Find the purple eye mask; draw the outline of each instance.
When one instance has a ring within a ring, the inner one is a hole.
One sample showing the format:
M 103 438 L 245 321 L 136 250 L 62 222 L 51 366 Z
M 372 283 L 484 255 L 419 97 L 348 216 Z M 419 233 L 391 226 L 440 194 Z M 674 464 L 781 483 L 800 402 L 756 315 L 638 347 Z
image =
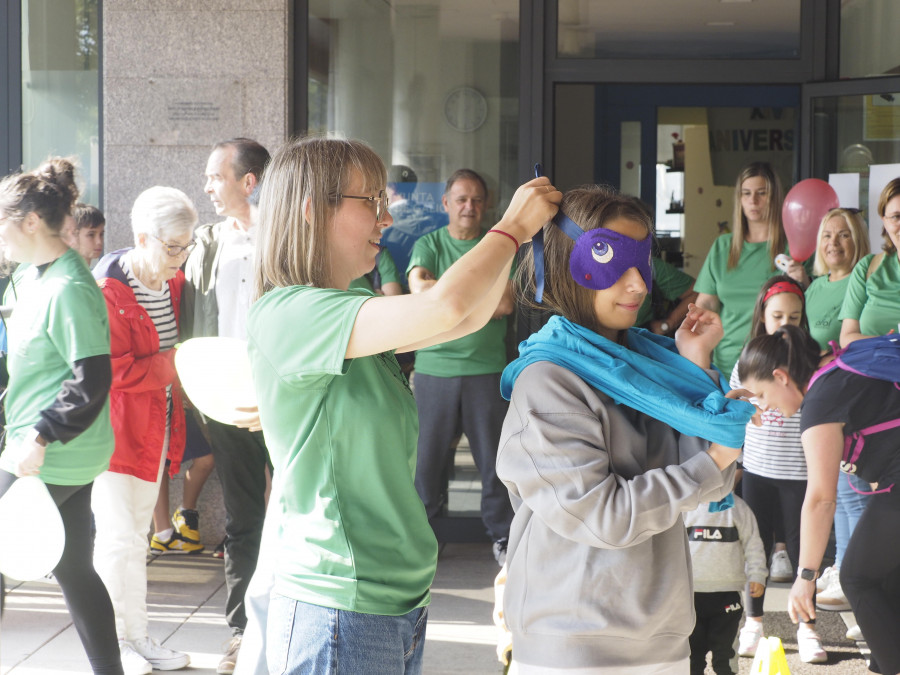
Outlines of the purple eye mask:
M 636 267 L 650 292 L 652 285 L 651 251 L 652 240 L 649 235 L 639 242 L 614 230 L 598 228 L 585 232 L 573 221 L 560 212 L 552 221 L 575 242 L 569 261 L 570 273 L 576 283 L 592 290 L 604 290 L 615 284 L 627 270 Z M 541 303 L 544 283 L 543 256 L 543 242 L 534 241 L 539 245 L 535 248 L 536 302 Z
M 570 272 L 574 280 L 584 287 L 595 290 L 604 290 L 615 284 L 627 270 L 633 267 L 637 268 L 649 291 L 652 283 L 650 255 L 651 251 L 651 239 L 648 235 L 644 240 L 637 241 L 623 234 L 604 228 L 598 228 L 584 233 L 576 240 L 575 246 L 570 256 Z

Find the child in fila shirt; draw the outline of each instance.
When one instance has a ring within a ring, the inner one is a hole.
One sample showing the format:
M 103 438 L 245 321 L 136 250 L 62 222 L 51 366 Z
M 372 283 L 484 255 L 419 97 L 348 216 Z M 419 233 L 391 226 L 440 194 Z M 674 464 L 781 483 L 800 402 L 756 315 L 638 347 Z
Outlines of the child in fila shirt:
M 731 494 L 719 502 L 703 503 L 696 509 L 684 514 L 692 559 L 696 624 L 690 638 L 691 655 L 690 659 L 691 675 L 703 675 L 706 665 L 706 654 L 712 651 L 712 666 L 716 675 L 738 673 L 736 652 L 734 647 L 743 610 L 741 592 L 748 581 L 751 597 L 762 595 L 767 574 L 765 554 L 753 513 L 741 498 Z

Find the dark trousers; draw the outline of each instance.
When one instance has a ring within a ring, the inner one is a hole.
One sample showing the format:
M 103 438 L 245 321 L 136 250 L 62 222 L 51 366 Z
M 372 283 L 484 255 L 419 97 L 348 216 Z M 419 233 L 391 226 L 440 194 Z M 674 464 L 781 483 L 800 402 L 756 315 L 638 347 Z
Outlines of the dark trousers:
M 208 419 L 208 426 L 216 470 L 221 484 L 226 515 L 225 571 L 227 595 L 226 602 L 226 619 L 234 634 L 242 633 L 247 623 L 244 600 L 247 587 L 256 568 L 265 513 L 266 465 L 270 466 L 268 452 L 261 432 L 254 432 Z
M 706 665 L 706 654 L 712 651 L 712 666 L 716 675 L 730 675 L 734 673 L 730 664 L 731 659 L 735 656 L 734 645 L 743 611 L 741 603 L 741 593 L 736 590 L 726 592 L 694 593 L 694 601 L 696 616 L 696 624 L 689 639 L 691 651 L 690 662 L 690 675 L 703 675 Z
M 123 674 L 116 632 L 113 608 L 106 588 L 93 566 L 93 549 L 91 503 L 92 483 L 78 486 L 62 486 L 47 484 L 47 488 L 59 511 L 63 524 L 66 538 L 63 553 L 53 573 L 59 583 L 72 620 L 95 674 L 116 675 Z M 6 493 L 16 479 L 13 474 L 0 470 L 0 496 Z
M 891 492 L 874 495 L 870 499 L 851 537 L 840 568 L 841 586 L 850 603 L 860 628 L 878 666 L 883 673 L 900 673 L 900 642 L 897 638 L 900 627 L 900 529 L 900 485 L 895 485 Z
M 801 511 L 806 489 L 806 480 L 781 480 L 756 475 L 745 470 L 742 479 L 743 498 L 753 512 L 756 518 L 767 561 L 770 559 L 775 539 L 776 521 L 780 517 L 783 528 L 788 557 L 794 570 L 798 567 L 800 543 L 800 525 Z M 757 598 L 751 598 L 748 587 L 746 591 L 747 612 L 750 617 L 763 617 L 764 594 Z
M 496 459 L 501 430 L 508 405 L 499 392 L 500 373 L 446 378 L 426 375 L 416 372 L 415 377 L 415 394 L 420 427 L 419 431 L 415 485 L 430 520 L 439 515 L 442 504 L 443 473 L 451 454 L 450 445 L 460 427 L 468 438 L 472 454 L 482 479 L 481 516 L 489 535 L 494 541 L 508 537 L 513 514 L 507 488 L 496 475 Z

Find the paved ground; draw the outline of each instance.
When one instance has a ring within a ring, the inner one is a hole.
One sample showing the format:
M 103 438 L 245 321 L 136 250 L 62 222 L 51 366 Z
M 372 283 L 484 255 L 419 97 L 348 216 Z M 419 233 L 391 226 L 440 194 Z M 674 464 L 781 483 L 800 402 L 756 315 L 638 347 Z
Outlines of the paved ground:
M 493 579 L 497 569 L 488 544 L 447 544 L 442 550 L 433 590 L 426 646 L 424 671 L 427 675 L 476 674 L 496 674 L 501 672 L 495 656 L 495 630 L 492 625 Z M 192 665 L 186 672 L 202 675 L 214 673 L 222 645 L 230 635 L 223 618 L 224 582 L 222 562 L 207 554 L 196 556 L 166 556 L 151 561 L 148 570 L 150 590 L 151 634 L 168 646 L 191 653 Z M 30 582 L 13 587 L 8 596 L 0 643 L 0 675 L 43 675 L 90 672 L 57 586 Z M 845 616 L 852 621 L 851 615 L 822 613 L 818 627 L 830 653 L 829 664 L 814 666 L 800 663 L 796 654 L 795 632 L 784 611 L 787 585 L 774 586 L 767 595 L 766 635 L 778 635 L 783 639 L 793 675 L 851 675 L 867 673 L 865 662 L 855 644 L 845 639 Z M 741 659 L 741 673 L 750 673 L 751 659 Z

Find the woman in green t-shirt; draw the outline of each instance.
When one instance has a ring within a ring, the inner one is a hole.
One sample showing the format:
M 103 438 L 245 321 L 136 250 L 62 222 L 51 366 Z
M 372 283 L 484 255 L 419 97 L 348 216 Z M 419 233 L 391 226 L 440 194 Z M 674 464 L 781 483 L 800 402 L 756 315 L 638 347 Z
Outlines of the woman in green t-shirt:
M 373 268 L 383 231 L 392 224 L 386 197 L 386 168 L 371 148 L 358 141 L 306 137 L 286 144 L 273 156 L 264 176 L 259 209 L 259 243 L 255 282 L 257 299 L 248 316 L 248 347 L 262 426 L 275 469 L 278 527 L 276 550 L 264 553 L 274 561 L 274 585 L 267 620 L 267 658 L 286 672 L 316 672 L 386 674 L 421 672 L 429 589 L 436 567 L 437 545 L 413 482 L 418 424 L 413 396 L 393 354 L 466 336 L 487 323 L 504 292 L 515 252 L 556 213 L 562 195 L 542 176 L 518 189 L 502 219 L 480 243 L 451 267 L 431 289 L 419 294 L 384 297 L 348 288 L 351 282 Z
M 109 414 L 108 396 L 112 379 L 108 320 L 104 300 L 82 257 L 63 242 L 60 233 L 78 196 L 73 165 L 66 159 L 52 159 L 31 172 L 11 175 L 0 181 L 0 240 L 5 258 L 21 263 L 12 277 L 3 302 L 15 306 L 8 323 L 9 340 L 6 441 L 0 460 L 0 496 L 4 495 L 19 476 L 38 476 L 45 484 L 61 515 L 65 533 L 65 547 L 54 572 L 94 673 L 123 674 L 110 596 L 92 564 L 91 501 L 93 479 L 107 468 L 114 443 Z
M 859 211 L 855 209 L 836 208 L 829 211 L 823 218 L 819 227 L 813 269 L 816 278 L 805 291 L 810 333 L 823 350 L 828 350 L 830 341 L 839 342 L 841 327 L 839 316 L 852 270 L 859 260 L 869 254 L 869 241 L 866 226 Z
M 883 253 L 863 257 L 852 270 L 840 316 L 842 320 L 840 338 L 841 346 L 845 347 L 853 341 L 897 331 L 900 320 L 900 223 L 900 176 L 889 182 L 882 191 L 878 205 L 878 214 L 882 220 Z
M 714 354 L 715 365 L 724 373 L 730 373 L 738 359 L 742 345 L 749 335 L 754 304 L 759 290 L 768 278 L 779 273 L 774 263 L 775 257 L 786 250 L 787 243 L 781 217 L 783 192 L 780 180 L 768 163 L 756 161 L 743 168 L 735 182 L 733 231 L 716 238 L 693 287 L 699 294 L 696 304 L 720 313 L 725 334 Z M 810 282 L 801 264 L 794 263 L 787 273 L 805 287 Z

